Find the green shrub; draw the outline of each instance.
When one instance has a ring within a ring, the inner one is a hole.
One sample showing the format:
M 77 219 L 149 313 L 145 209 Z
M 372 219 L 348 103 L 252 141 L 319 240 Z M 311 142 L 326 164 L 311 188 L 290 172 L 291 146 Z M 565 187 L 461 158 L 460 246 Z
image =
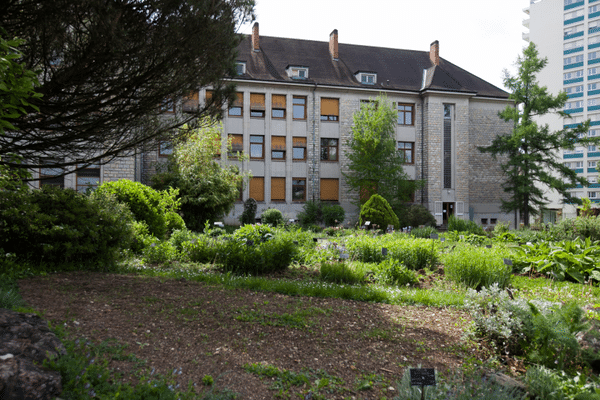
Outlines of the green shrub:
M 155 237 L 151 237 L 151 243 L 144 248 L 142 252 L 142 257 L 144 262 L 152 264 L 164 264 L 168 262 L 176 260 L 178 257 L 178 253 L 176 247 L 171 243 L 167 241 L 161 241 Z
M 257 224 L 259 225 L 245 225 L 236 230 L 233 235 L 234 239 L 245 241 L 251 240 L 255 243 L 272 239 L 276 231 L 275 229 L 267 225 Z
M 167 219 L 166 214 L 171 211 L 176 211 L 177 205 L 175 198 L 178 192 L 174 190 L 160 192 L 140 183 L 124 179 L 119 181 L 102 183 L 97 190 L 99 193 L 108 192 L 114 194 L 120 202 L 127 204 L 134 215 L 135 219 L 139 221 L 144 221 L 148 226 L 150 233 L 158 238 L 163 238 L 167 232 Z
M 398 218 L 391 208 L 388 202 L 384 198 L 377 194 L 375 194 L 361 207 L 359 223 L 363 225 L 366 221 L 370 221 L 372 226 L 376 226 L 380 229 L 386 229 L 388 225 L 392 225 L 397 229 L 399 226 Z
M 285 270 L 296 256 L 298 251 L 296 246 L 293 242 L 293 236 L 288 233 L 281 233 L 269 239 L 250 242 L 244 237 L 240 237 L 227 241 L 219 243 L 218 247 L 218 255 L 216 263 L 225 270 L 238 274 L 246 274 L 257 275 Z
M 375 279 L 381 283 L 400 286 L 413 285 L 419 281 L 415 272 L 406 268 L 406 266 L 396 259 L 388 258 L 378 265 L 375 271 Z
M 399 221 L 399 227 L 407 227 L 409 226 L 415 228 L 423 225 L 427 227 L 436 227 L 436 219 L 426 207 L 420 204 L 411 204 L 409 205 L 404 205 L 398 208 L 395 208 L 394 211 L 398 217 Z
M 425 227 L 423 228 L 416 228 L 412 229 L 411 234 L 412 237 L 419 238 L 428 239 L 432 236 L 430 235 L 433 234 L 437 233 L 437 230 L 433 227 Z
M 181 254 L 187 259 L 193 262 L 204 263 L 213 263 L 217 256 L 219 249 L 217 240 L 204 235 L 199 235 L 191 240 L 182 243 L 182 249 Z
M 254 224 L 256 219 L 257 205 L 256 200 L 252 198 L 248 198 L 244 203 L 244 210 L 240 217 L 241 224 Z
M 364 274 L 359 271 L 353 269 L 350 264 L 343 262 L 330 261 L 321 263 L 320 272 L 320 279 L 326 281 L 336 283 L 358 284 L 365 280 Z
M 186 226 L 184 221 L 182 217 L 177 213 L 173 211 L 170 211 L 165 214 L 167 230 L 168 232 L 172 232 L 176 230 L 181 230 L 186 229 Z
M 89 197 L 69 189 L 65 190 L 45 185 L 42 189 L 30 191 L 0 191 L 0 247 L 7 253 L 16 254 L 20 259 L 27 260 L 35 264 L 44 263 L 56 269 L 85 268 L 113 265 L 120 255 L 120 251 L 129 247 L 133 239 L 132 216 L 127 207 L 122 206 L 110 195 L 99 194 Z
M 303 205 L 303 210 L 297 214 L 297 218 L 302 226 L 307 227 L 319 223 L 323 219 L 321 206 L 319 201 L 308 200 Z
M 456 218 L 455 216 L 450 216 L 448 220 L 448 231 L 464 232 L 468 232 L 473 234 L 484 235 L 486 234 L 482 227 L 473 221 Z
M 279 225 L 284 223 L 284 219 L 282 214 L 280 210 L 276 209 L 266 209 L 261 215 L 261 223 L 270 225 L 275 227 Z
M 173 231 L 168 241 L 176 248 L 178 252 L 183 252 L 183 243 L 187 242 L 191 242 L 193 240 L 197 240 L 201 235 L 184 228 L 184 229 L 177 230 Z
M 394 234 L 376 238 L 364 235 L 356 237 L 350 237 L 346 239 L 346 246 L 352 259 L 363 262 L 380 263 L 387 258 L 394 259 L 403 264 L 409 269 L 414 270 L 424 269 L 436 264 L 438 258 L 435 243 L 430 240 L 422 239 L 415 239 L 399 234 Z M 382 254 L 382 248 L 387 248 L 387 255 Z
M 322 220 L 325 225 L 329 227 L 336 226 L 342 224 L 345 218 L 345 212 L 342 206 L 335 204 L 331 204 L 323 203 L 321 206 Z
M 564 219 L 554 225 L 549 225 L 549 234 L 551 239 L 556 241 L 567 240 L 572 240 L 576 238 L 580 238 L 582 239 L 589 238 L 594 241 L 600 240 L 600 216 L 595 216 L 591 217 L 579 217 L 572 219 Z
M 495 283 L 502 287 L 506 287 L 510 282 L 512 269 L 504 264 L 504 255 L 501 251 L 494 249 L 480 248 L 469 246 L 457 246 L 453 251 L 443 257 L 443 262 L 445 266 L 445 273 L 448 278 L 457 283 L 463 284 L 470 288 L 478 289 L 482 287 L 487 287 Z

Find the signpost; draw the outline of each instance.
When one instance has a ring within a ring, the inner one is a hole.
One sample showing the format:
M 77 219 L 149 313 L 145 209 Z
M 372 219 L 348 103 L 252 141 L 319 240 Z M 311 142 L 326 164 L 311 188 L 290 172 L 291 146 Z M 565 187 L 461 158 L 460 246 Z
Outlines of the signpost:
M 435 370 L 432 368 L 419 368 L 417 369 L 410 369 L 410 378 L 411 386 L 421 386 L 421 400 L 425 400 L 424 393 L 424 386 L 436 386 L 435 377 Z

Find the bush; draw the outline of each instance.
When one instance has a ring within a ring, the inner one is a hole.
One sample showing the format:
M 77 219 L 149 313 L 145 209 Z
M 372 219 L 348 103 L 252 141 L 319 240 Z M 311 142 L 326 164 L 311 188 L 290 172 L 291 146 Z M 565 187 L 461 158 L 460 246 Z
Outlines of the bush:
M 301 212 L 296 215 L 301 225 L 305 227 L 316 224 L 323 220 L 322 211 L 320 202 L 318 201 L 309 200 L 304 203 L 303 208 Z
M 477 289 L 497 284 L 501 287 L 506 287 L 510 282 L 512 270 L 510 267 L 504 264 L 504 255 L 500 251 L 495 249 L 479 248 L 468 246 L 457 246 L 451 253 L 447 254 L 442 258 L 445 266 L 445 273 L 448 279 L 464 285 L 470 288 Z
M 176 247 L 171 243 L 167 241 L 161 241 L 155 237 L 151 237 L 151 243 L 144 248 L 142 252 L 142 257 L 144 262 L 152 264 L 164 264 L 168 262 L 176 260 L 178 257 L 178 253 Z
M 322 220 L 325 225 L 329 227 L 336 226 L 342 224 L 345 218 L 345 213 L 344 209 L 340 205 L 334 204 L 328 204 L 324 203 L 321 207 L 322 215 Z
M 129 247 L 133 240 L 133 217 L 127 207 L 119 204 L 112 195 L 97 193 L 92 198 L 69 189 L 65 190 L 50 186 L 45 186 L 41 189 L 32 191 L 0 191 L 0 247 L 7 253 L 16 254 L 21 260 L 28 260 L 33 263 L 43 263 L 51 265 L 53 269 L 84 268 L 113 265 L 118 258 L 121 250 Z
M 255 243 L 262 242 L 269 240 L 274 236 L 275 230 L 271 227 L 267 225 L 244 225 L 234 232 L 233 238 L 238 240 L 245 241 L 251 240 Z
M 371 225 L 376 225 L 381 229 L 386 229 L 388 225 L 392 225 L 397 229 L 399 226 L 398 218 L 387 201 L 382 197 L 380 195 L 374 194 L 361 208 L 359 223 L 362 225 L 367 221 L 371 221 Z
M 186 229 L 186 226 L 184 221 L 182 217 L 177 213 L 173 211 L 170 211 L 165 214 L 166 223 L 168 232 L 172 232 L 176 230 L 181 230 Z
M 100 193 L 108 192 L 114 194 L 119 201 L 128 205 L 136 220 L 145 222 L 148 226 L 150 233 L 158 238 L 163 238 L 167 232 L 167 219 L 166 214 L 171 211 L 176 211 L 177 205 L 175 198 L 178 192 L 174 190 L 160 192 L 140 183 L 124 179 L 114 182 L 108 182 L 101 184 L 97 190 Z
M 257 205 L 256 200 L 252 198 L 248 198 L 244 203 L 244 210 L 240 217 L 240 222 L 243 224 L 254 224 L 256 219 Z
M 394 210 L 399 220 L 399 227 L 407 227 L 409 226 L 414 228 L 422 225 L 430 227 L 436 227 L 436 222 L 435 218 L 425 206 L 418 204 L 412 204 L 400 207 Z
M 402 286 L 409 285 L 413 285 L 419 281 L 415 272 L 406 268 L 406 266 L 396 259 L 388 258 L 378 265 L 375 271 L 375 278 L 378 282 L 386 284 Z
M 437 250 L 431 240 L 419 239 L 414 239 L 398 234 L 393 235 L 388 235 L 378 238 L 374 238 L 364 235 L 357 237 L 351 237 L 346 240 L 346 246 L 352 259 L 363 262 L 379 263 L 388 258 L 396 260 L 405 265 L 408 269 L 417 270 L 426 268 L 437 263 Z M 383 255 L 382 248 L 387 248 L 387 255 Z
M 483 228 L 473 221 L 469 220 L 459 219 L 451 215 L 448 220 L 448 231 L 464 232 L 468 232 L 474 234 L 485 235 Z
M 279 225 L 284 223 L 284 219 L 282 213 L 277 209 L 268 209 L 264 211 L 263 212 L 261 216 L 261 223 L 266 224 L 268 224 L 275 227 Z
M 355 270 L 348 264 L 344 262 L 329 261 L 321 263 L 320 274 L 320 279 L 326 281 L 336 283 L 357 284 L 363 282 L 365 279 L 364 274 L 359 271 Z
M 430 235 L 438 232 L 437 231 L 434 227 L 427 227 L 423 228 L 416 228 L 412 229 L 411 234 L 412 237 L 419 238 L 428 239 L 432 236 Z
M 593 241 L 600 240 L 600 216 L 595 216 L 593 217 L 578 217 L 574 219 L 565 219 L 550 227 L 549 231 L 552 240 L 571 240 L 577 238 L 586 239 L 584 238 L 589 238 Z
M 213 263 L 217 256 L 219 249 L 217 240 L 204 235 L 200 235 L 190 241 L 182 242 L 182 256 L 193 262 L 204 263 Z

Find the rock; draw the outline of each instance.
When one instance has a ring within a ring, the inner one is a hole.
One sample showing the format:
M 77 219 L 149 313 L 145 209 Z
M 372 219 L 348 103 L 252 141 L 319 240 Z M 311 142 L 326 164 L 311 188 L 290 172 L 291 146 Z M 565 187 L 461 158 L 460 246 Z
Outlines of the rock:
M 50 331 L 46 322 L 36 315 L 19 313 L 4 309 L 0 309 L 0 400 L 48 400 L 56 398 L 62 391 L 62 385 L 60 373 L 43 369 L 42 364 L 44 360 L 66 354 L 66 350 L 58 338 Z
M 511 377 L 502 373 L 493 372 L 488 375 L 496 384 L 505 388 L 514 390 L 522 393 L 526 393 L 526 386 L 522 383 Z

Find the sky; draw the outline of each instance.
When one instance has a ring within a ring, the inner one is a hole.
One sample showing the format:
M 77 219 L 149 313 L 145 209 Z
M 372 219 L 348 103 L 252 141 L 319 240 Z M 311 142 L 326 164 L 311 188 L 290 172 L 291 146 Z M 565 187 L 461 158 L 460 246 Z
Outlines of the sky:
M 440 57 L 505 90 L 503 83 L 504 70 L 514 73 L 514 64 L 527 43 L 522 40 L 522 33 L 528 31 L 521 24 L 528 17 L 522 10 L 529 5 L 529 0 L 304 0 L 300 1 L 282 0 L 256 0 L 255 13 L 260 35 L 321 41 L 328 42 L 330 33 L 337 28 L 340 43 L 428 51 L 432 42 L 438 39 L 440 48 Z M 252 34 L 252 24 L 246 24 L 239 28 L 241 33 Z

